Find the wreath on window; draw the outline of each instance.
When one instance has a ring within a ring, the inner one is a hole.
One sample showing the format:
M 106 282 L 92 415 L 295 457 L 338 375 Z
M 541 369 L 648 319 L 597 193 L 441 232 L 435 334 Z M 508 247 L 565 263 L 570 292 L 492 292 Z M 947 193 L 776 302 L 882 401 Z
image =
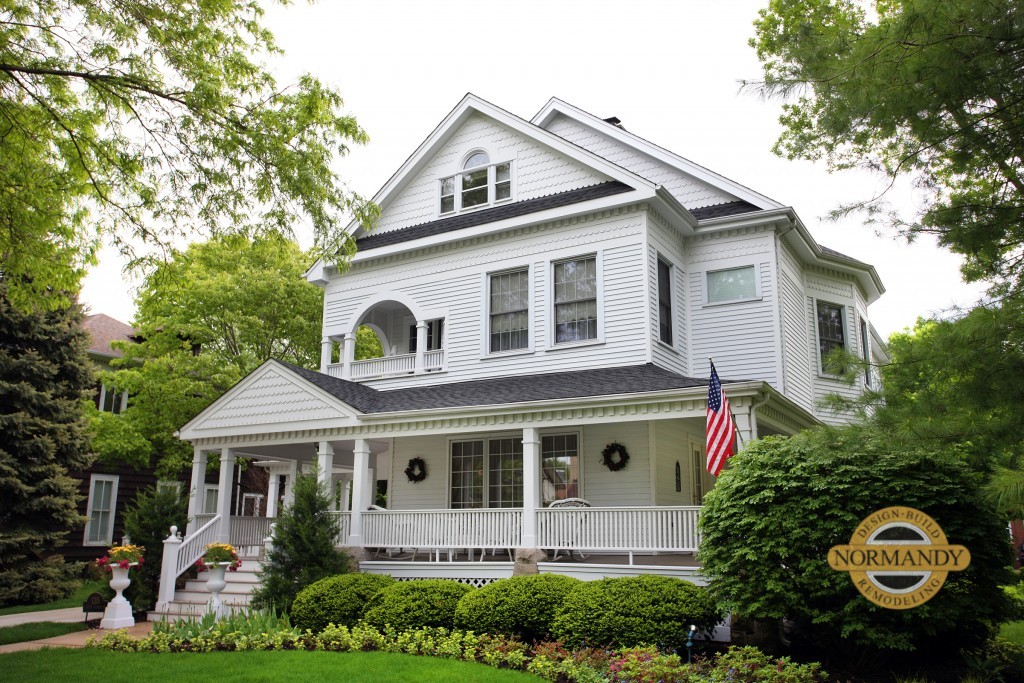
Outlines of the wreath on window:
M 603 463 L 609 470 L 614 472 L 624 469 L 629 460 L 629 455 L 624 446 L 618 443 L 611 443 L 606 446 L 602 452 L 602 459 Z
M 427 475 L 427 471 L 425 461 L 420 457 L 415 457 L 410 459 L 407 466 L 404 471 L 409 481 L 413 483 L 417 483 L 423 481 Z

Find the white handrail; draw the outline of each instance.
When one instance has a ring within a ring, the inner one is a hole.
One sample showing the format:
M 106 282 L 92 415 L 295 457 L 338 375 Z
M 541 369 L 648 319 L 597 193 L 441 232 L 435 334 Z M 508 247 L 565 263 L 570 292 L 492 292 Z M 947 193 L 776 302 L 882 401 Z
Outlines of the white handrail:
M 347 546 L 350 533 L 351 523 L 351 512 L 332 512 L 331 514 L 337 517 L 339 521 L 339 533 L 336 542 L 336 546 Z
M 221 519 L 220 514 L 215 516 L 182 542 L 178 549 L 174 576 L 170 579 L 173 581 L 196 562 L 203 554 L 207 545 L 216 542 Z
M 269 534 L 271 526 L 277 518 L 242 516 L 232 516 L 230 530 L 231 544 L 241 553 L 252 554 L 254 548 L 258 554 L 258 549 L 262 547 L 265 539 Z
M 353 380 L 409 374 L 415 373 L 416 354 L 402 354 L 358 361 L 353 361 L 351 369 L 351 376 Z
M 549 508 L 537 511 L 538 545 L 543 548 L 572 550 L 653 551 L 697 552 L 700 540 L 697 525 L 700 506 L 655 507 Z
M 518 509 L 472 509 L 468 510 L 368 511 L 362 514 L 364 545 L 371 547 L 447 548 L 514 548 L 520 545 L 522 511 Z

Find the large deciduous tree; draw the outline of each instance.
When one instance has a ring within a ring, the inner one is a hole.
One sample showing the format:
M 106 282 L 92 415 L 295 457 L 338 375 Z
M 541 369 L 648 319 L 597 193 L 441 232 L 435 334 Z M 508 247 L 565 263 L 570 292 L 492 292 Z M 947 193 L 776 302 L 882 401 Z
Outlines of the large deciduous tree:
M 902 216 L 887 210 L 879 197 L 858 204 L 910 235 L 935 233 L 940 243 L 965 256 L 964 275 L 970 280 L 992 279 L 1003 286 L 1014 287 L 1024 264 L 1024 39 L 1024 5 L 1018 0 L 897 0 L 866 3 L 849 0 L 772 0 L 760 14 L 752 43 L 764 67 L 763 94 L 788 97 L 781 120 L 785 128 L 774 150 L 787 158 L 826 159 L 832 168 L 868 167 L 893 179 L 908 173 L 928 195 L 918 216 Z
M 313 226 L 318 250 L 333 254 L 350 249 L 340 225 L 354 215 L 368 219 L 373 209 L 344 187 L 332 164 L 352 144 L 365 143 L 366 135 L 351 116 L 343 114 L 340 94 L 307 74 L 291 87 L 280 87 L 263 61 L 280 52 L 264 24 L 259 0 L 161 0 L 13 0 L 0 7 L 0 260 L 9 279 L 10 296 L 21 303 L 53 301 L 41 294 L 49 288 L 71 291 L 103 238 L 132 255 L 139 244 L 164 247 L 181 234 L 270 229 L 287 234 L 298 220 Z
M 174 253 L 169 261 L 157 267 L 146 279 L 137 300 L 138 308 L 135 323 L 141 343 L 124 345 L 124 357 L 115 362 L 119 369 L 104 376 L 104 381 L 129 393 L 128 408 L 116 418 L 97 422 L 96 452 L 105 459 L 145 461 L 155 453 L 161 474 L 174 474 L 191 463 L 191 448 L 174 437 L 174 432 L 239 380 L 269 358 L 276 358 L 309 368 L 319 367 L 321 331 L 322 291 L 301 277 L 310 260 L 293 242 L 273 233 L 254 239 L 238 235 L 223 236 Z
M 49 557 L 71 529 L 82 524 L 76 509 L 77 483 L 68 476 L 68 470 L 79 470 L 87 466 L 91 460 L 82 403 L 92 385 L 91 367 L 86 355 L 87 337 L 81 326 L 81 312 L 77 305 L 45 311 L 24 311 L 10 304 L 8 280 L 0 275 L 0 502 L 0 605 L 43 602 L 64 596 L 69 588 L 59 557 Z

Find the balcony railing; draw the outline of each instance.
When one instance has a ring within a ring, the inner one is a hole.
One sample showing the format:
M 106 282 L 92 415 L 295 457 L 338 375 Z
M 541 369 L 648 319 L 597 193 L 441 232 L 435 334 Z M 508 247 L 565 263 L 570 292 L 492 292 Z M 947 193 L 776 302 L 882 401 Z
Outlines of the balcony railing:
M 411 354 L 402 354 L 358 361 L 353 361 L 349 378 L 356 381 L 414 374 L 416 369 L 416 353 Z M 445 349 L 437 349 L 423 352 L 423 368 L 425 372 L 435 372 L 443 369 L 445 362 Z M 327 374 L 333 377 L 342 378 L 344 365 L 340 363 L 327 365 Z

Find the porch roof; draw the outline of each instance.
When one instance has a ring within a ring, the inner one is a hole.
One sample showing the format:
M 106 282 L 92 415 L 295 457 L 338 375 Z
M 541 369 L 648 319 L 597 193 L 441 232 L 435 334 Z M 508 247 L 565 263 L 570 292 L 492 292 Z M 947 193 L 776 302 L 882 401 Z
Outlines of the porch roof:
M 708 379 L 687 377 L 650 364 L 562 372 L 533 375 L 511 376 L 381 391 L 358 383 L 336 378 L 284 362 L 277 361 L 299 376 L 365 414 L 462 407 L 497 405 L 537 401 L 631 394 L 706 386 Z M 729 380 L 723 380 L 723 385 L 729 386 Z

